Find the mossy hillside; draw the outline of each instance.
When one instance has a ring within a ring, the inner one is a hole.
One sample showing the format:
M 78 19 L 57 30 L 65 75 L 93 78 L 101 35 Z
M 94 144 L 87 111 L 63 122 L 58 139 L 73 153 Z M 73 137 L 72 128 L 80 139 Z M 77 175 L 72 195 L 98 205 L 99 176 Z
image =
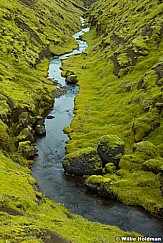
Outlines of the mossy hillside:
M 83 3 L 79 1 L 72 2 L 70 1 L 61 1 L 58 3 L 54 1 L 23 1 L 0 1 L 0 19 L 1 23 L 0 38 L 0 93 L 0 117 L 2 121 L 0 124 L 1 130 L 6 131 L 7 135 L 2 139 L 7 142 L 9 135 L 13 135 L 13 131 L 16 125 L 13 125 L 13 121 L 19 123 L 18 119 L 14 121 L 16 116 L 18 117 L 23 110 L 28 112 L 34 117 L 39 115 L 43 115 L 45 111 L 52 105 L 52 93 L 55 89 L 55 88 L 51 81 L 46 79 L 49 61 L 49 56 L 60 54 L 71 50 L 76 44 L 72 36 L 73 33 L 79 28 L 80 24 L 79 16 L 82 15 Z M 6 124 L 11 128 L 6 129 Z M 15 113 L 15 109 L 20 112 Z M 9 143 L 8 147 L 12 148 Z M 3 142 L 3 148 L 5 147 Z
M 41 193 L 34 190 L 36 186 L 36 182 L 32 177 L 29 170 L 23 166 L 12 161 L 10 157 L 5 156 L 1 151 L 0 154 L 0 182 L 1 186 L 0 197 L 0 238 L 1 242 L 7 241 L 15 243 L 22 242 L 46 242 L 51 237 L 51 233 L 57 232 L 58 235 L 72 242 L 80 243 L 91 242 L 116 242 L 115 237 L 123 235 L 127 236 L 131 235 L 135 236 L 135 233 L 125 233 L 116 227 L 110 226 L 106 226 L 96 223 L 92 223 L 81 217 L 70 213 L 67 209 L 43 196 Z
M 153 197 L 153 207 L 150 201 L 150 190 L 147 184 L 149 183 L 144 183 L 141 190 L 138 185 L 132 186 L 132 174 L 139 179 L 141 172 L 148 182 L 152 184 L 156 175 L 154 169 L 150 174 L 142 171 L 142 164 L 149 160 L 150 156 L 145 160 L 143 156 L 134 153 L 133 146 L 134 142 L 148 141 L 158 148 L 160 154 L 162 157 L 163 131 L 162 106 L 163 101 L 162 96 L 162 70 L 163 66 L 162 59 L 163 52 L 162 31 L 162 11 L 163 5 L 157 1 L 121 1 L 105 1 L 101 0 L 93 4 L 90 8 L 87 15 L 92 26 L 90 32 L 86 33 L 84 37 L 88 43 L 89 47 L 81 56 L 71 57 L 63 62 L 63 70 L 68 70 L 73 72 L 77 75 L 79 87 L 79 93 L 75 100 L 75 114 L 69 130 L 69 134 L 70 140 L 66 146 L 67 152 L 72 153 L 82 148 L 89 147 L 97 148 L 99 138 L 104 135 L 112 134 L 121 138 L 125 143 L 125 147 L 126 165 L 120 162 L 127 174 L 123 173 L 122 178 L 126 181 L 126 185 L 121 187 L 121 192 L 115 189 L 117 197 L 127 204 L 138 204 L 150 211 L 155 212 L 163 207 L 163 203 L 160 191 L 159 180 L 151 190 L 156 197 Z M 130 194 L 136 190 L 138 190 L 138 199 L 134 201 L 130 202 Z M 153 158 L 160 161 L 159 153 Z

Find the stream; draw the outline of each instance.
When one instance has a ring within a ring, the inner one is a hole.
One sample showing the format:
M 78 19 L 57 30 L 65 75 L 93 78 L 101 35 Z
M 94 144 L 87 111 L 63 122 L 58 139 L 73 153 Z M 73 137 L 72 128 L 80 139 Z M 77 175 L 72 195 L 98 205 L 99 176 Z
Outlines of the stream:
M 52 79 L 55 83 L 60 91 L 61 95 L 58 95 L 55 99 L 54 105 L 50 112 L 45 120 L 46 136 L 38 139 L 36 143 L 36 146 L 38 150 L 38 156 L 36 156 L 34 165 L 31 169 L 32 174 L 38 183 L 39 189 L 42 193 L 55 201 L 63 205 L 73 213 L 81 215 L 91 221 L 98 222 L 105 224 L 118 226 L 120 228 L 125 231 L 135 231 L 148 237 L 163 237 L 163 230 L 162 221 L 159 219 L 149 215 L 141 209 L 137 207 L 126 206 L 119 202 L 101 198 L 95 194 L 89 192 L 83 187 L 81 178 L 68 175 L 65 176 L 61 161 L 65 158 L 65 143 L 69 140 L 68 136 L 64 134 L 63 129 L 65 126 L 69 126 L 74 116 L 74 99 L 78 92 L 78 85 L 67 85 L 64 77 L 61 76 L 61 61 L 72 55 L 76 55 L 82 53 L 87 47 L 87 43 L 79 38 L 84 33 L 90 30 L 85 26 L 84 19 L 81 17 L 82 26 L 82 30 L 79 32 L 73 35 L 78 44 L 78 48 L 69 53 L 59 57 L 50 61 L 48 78 Z

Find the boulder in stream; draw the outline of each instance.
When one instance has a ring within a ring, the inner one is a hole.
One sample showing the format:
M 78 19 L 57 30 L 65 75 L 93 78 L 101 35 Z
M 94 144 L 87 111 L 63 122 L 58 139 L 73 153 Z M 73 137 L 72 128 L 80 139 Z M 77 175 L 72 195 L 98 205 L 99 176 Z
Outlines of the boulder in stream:
M 66 77 L 66 82 L 70 84 L 76 84 L 78 82 L 77 77 L 77 76 L 73 74 L 74 75 L 70 75 Z
M 71 174 L 79 175 L 81 176 L 86 175 L 101 174 L 102 172 L 102 162 L 96 150 L 90 147 L 82 149 L 81 149 L 73 153 L 71 153 L 67 155 L 66 156 L 62 163 L 63 163 L 63 167 L 65 171 Z

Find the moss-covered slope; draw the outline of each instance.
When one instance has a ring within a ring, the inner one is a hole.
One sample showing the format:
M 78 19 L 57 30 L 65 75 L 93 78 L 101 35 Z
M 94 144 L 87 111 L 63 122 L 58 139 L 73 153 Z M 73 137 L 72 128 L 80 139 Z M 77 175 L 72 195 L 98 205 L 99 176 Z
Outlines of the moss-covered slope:
M 21 131 L 25 128 L 33 129 L 34 124 L 36 125 L 38 119 L 36 117 L 42 116 L 45 110 L 48 109 L 52 102 L 52 91 L 55 89 L 51 82 L 46 79 L 48 64 L 48 58 L 51 54 L 56 55 L 61 52 L 66 52 L 75 45 L 76 45 L 71 35 L 75 31 L 79 28 L 79 17 L 82 12 L 83 4 L 79 1 L 40 1 L 30 1 L 26 0 L 14 1 L 0 1 L 0 20 L 1 24 L 0 33 L 0 144 L 3 148 L 3 149 L 12 151 L 15 145 L 18 146 L 18 142 L 22 140 L 29 140 L 25 138 L 19 138 L 17 144 L 11 138 L 19 135 Z M 25 130 L 22 134 L 27 133 Z
M 91 27 L 91 31 L 84 36 L 88 43 L 89 47 L 84 54 L 79 57 L 72 57 L 64 63 L 64 69 L 72 71 L 78 76 L 80 90 L 75 102 L 76 104 L 75 117 L 68 132 L 71 139 L 67 145 L 67 152 L 70 153 L 82 148 L 89 147 L 97 148 L 100 137 L 104 135 L 116 135 L 124 141 L 125 145 L 125 152 L 120 161 L 119 166 L 113 175 L 108 174 L 104 176 L 112 179 L 112 184 L 102 183 L 98 190 L 112 191 L 115 197 L 119 198 L 123 202 L 127 204 L 140 205 L 152 212 L 162 214 L 163 202 L 160 188 L 162 175 L 160 171 L 163 164 L 163 129 L 163 45 L 162 37 L 163 31 L 163 5 L 162 1 L 140 1 L 142 0 L 135 1 L 99 0 L 92 5 L 87 15 L 90 21 Z

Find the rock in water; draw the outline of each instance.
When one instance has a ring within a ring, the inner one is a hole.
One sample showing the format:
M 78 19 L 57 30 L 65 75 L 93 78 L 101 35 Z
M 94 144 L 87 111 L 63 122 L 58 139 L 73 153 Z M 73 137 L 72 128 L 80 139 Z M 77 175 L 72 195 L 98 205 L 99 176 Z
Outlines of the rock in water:
M 79 81 L 77 81 L 77 76 L 75 75 L 70 75 L 66 77 L 66 82 L 70 84 L 75 84 Z
M 96 150 L 92 148 L 88 147 L 90 148 L 81 149 L 73 153 L 68 154 L 63 161 L 63 167 L 65 170 L 67 172 L 71 174 L 80 175 L 80 176 L 85 175 L 101 174 L 102 172 L 102 162 Z

